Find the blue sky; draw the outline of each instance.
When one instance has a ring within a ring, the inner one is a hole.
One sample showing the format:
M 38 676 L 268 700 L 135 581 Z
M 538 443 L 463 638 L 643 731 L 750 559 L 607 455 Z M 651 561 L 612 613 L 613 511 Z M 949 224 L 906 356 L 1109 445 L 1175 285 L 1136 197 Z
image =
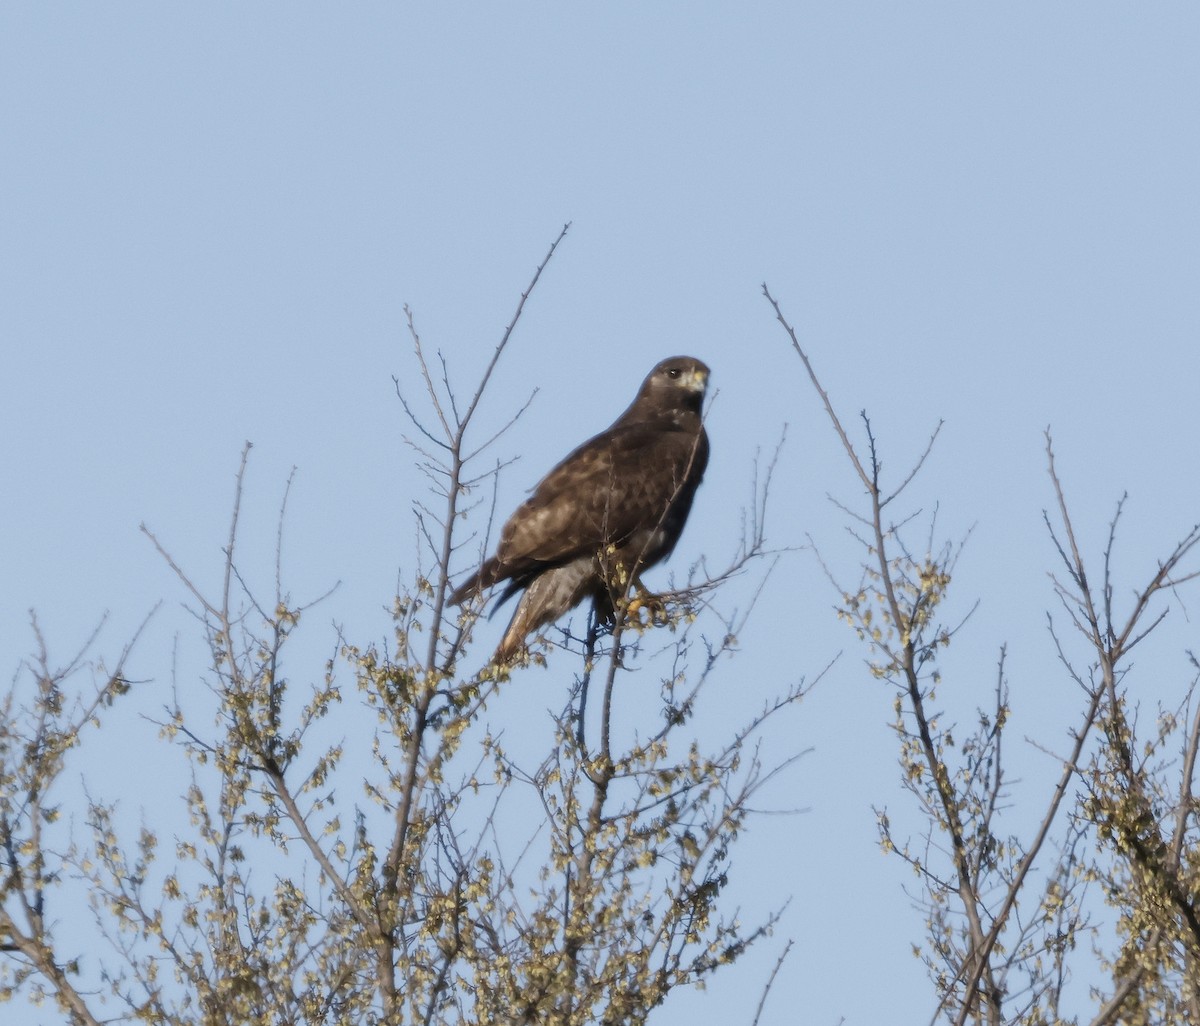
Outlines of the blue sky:
M 962 609 L 983 602 L 953 654 L 947 687 L 954 710 L 986 701 L 996 649 L 1007 641 L 1018 731 L 1052 747 L 1063 738 L 1075 703 L 1044 633 L 1052 552 L 1039 517 L 1051 500 L 1041 431 L 1052 426 L 1067 492 L 1087 542 L 1100 546 L 1116 498 L 1131 493 L 1118 571 L 1142 577 L 1200 515 L 1193 426 L 1200 316 L 1200 15 L 1192 5 L 841 3 L 520 5 L 7 4 L 0 14 L 0 406 L 0 667 L 8 674 L 31 648 L 30 607 L 65 660 L 106 609 L 112 617 L 100 647 L 113 652 L 158 600 L 167 600 L 139 651 L 138 672 L 164 682 L 176 633 L 189 630 L 180 588 L 136 528 L 146 520 L 202 581 L 216 579 L 241 443 L 253 440 L 246 529 L 269 553 L 283 482 L 298 467 L 287 527 L 289 577 L 297 597 L 343 582 L 324 616 L 377 635 L 397 576 L 413 567 L 411 500 L 418 489 L 391 378 L 413 381 L 403 304 L 465 389 L 474 382 L 538 262 L 564 221 L 573 227 L 532 299 L 481 416 L 497 427 L 536 385 L 540 394 L 506 442 L 521 459 L 503 478 L 498 505 L 505 513 L 565 450 L 611 422 L 659 357 L 692 352 L 712 366 L 714 457 L 673 567 L 733 548 L 754 454 L 789 432 L 769 511 L 770 542 L 799 548 L 810 535 L 850 578 L 855 560 L 827 494 L 854 501 L 851 472 L 758 286 L 770 282 L 845 418 L 867 408 L 896 473 L 916 455 L 939 417 L 948 422 L 913 501 L 940 505 L 940 524 L 952 538 L 975 526 L 952 593 Z M 743 839 L 746 908 L 795 896 L 774 947 L 661 1012 L 659 1023 L 734 1016 L 765 978 L 785 936 L 797 941 L 773 1000 L 782 1022 L 797 1008 L 816 1026 L 928 1016 L 927 990 L 908 947 L 922 926 L 900 888 L 906 876 L 877 851 L 872 803 L 905 807 L 896 787 L 888 694 L 868 678 L 812 555 L 797 551 L 782 563 L 714 698 L 716 723 L 846 653 L 803 708 L 786 743 L 815 750 L 772 796 L 806 815 L 764 821 Z M 1175 615 L 1152 664 L 1165 682 L 1182 681 L 1195 624 Z M 538 708 L 556 704 L 554 673 L 530 679 Z M 1029 749 L 1025 783 L 1035 789 L 1046 759 Z

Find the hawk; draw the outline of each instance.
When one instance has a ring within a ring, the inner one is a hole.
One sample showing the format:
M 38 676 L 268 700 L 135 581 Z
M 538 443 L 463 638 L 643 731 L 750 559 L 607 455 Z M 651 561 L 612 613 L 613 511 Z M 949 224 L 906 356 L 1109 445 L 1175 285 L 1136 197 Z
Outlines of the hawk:
M 617 601 L 627 595 L 630 585 L 643 592 L 639 575 L 671 554 L 681 534 L 709 458 L 709 445 L 701 413 L 710 368 L 694 357 L 680 356 L 663 360 L 647 375 L 630 407 L 606 430 L 575 449 L 540 481 L 531 495 L 504 524 L 495 554 L 451 594 L 450 602 L 457 605 L 498 584 L 507 583 L 499 604 L 524 591 L 492 662 L 508 664 L 522 651 L 527 637 L 591 597 L 599 619 L 611 621 Z

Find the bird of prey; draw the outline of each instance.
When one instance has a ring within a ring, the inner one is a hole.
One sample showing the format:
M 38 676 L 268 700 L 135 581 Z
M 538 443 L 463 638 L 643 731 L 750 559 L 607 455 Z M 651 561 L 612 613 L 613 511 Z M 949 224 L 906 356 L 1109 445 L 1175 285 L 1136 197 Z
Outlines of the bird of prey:
M 503 527 L 496 553 L 452 593 L 450 602 L 457 605 L 498 584 L 506 583 L 500 602 L 523 590 L 514 614 L 492 661 L 499 666 L 514 661 L 533 632 L 559 618 L 587 598 L 591 598 L 599 620 L 611 622 L 617 603 L 627 596 L 631 585 L 644 594 L 639 575 L 669 555 L 679 539 L 709 458 L 709 443 L 700 414 L 710 369 L 695 357 L 680 356 L 663 360 L 647 375 L 630 407 L 606 430 L 575 449 L 543 478 Z

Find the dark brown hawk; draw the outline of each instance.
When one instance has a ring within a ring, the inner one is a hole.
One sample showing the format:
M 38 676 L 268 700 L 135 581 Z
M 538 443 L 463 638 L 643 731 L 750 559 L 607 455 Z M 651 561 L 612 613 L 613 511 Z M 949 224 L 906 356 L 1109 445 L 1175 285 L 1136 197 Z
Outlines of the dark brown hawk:
M 528 636 L 590 597 L 601 620 L 611 620 L 616 602 L 627 595 L 631 586 L 640 588 L 640 574 L 669 555 L 679 539 L 709 458 L 709 444 L 700 414 L 710 369 L 697 358 L 682 356 L 663 360 L 648 374 L 631 406 L 605 431 L 578 447 L 546 475 L 503 527 L 497 551 L 450 596 L 456 605 L 499 583 L 508 582 L 500 603 L 523 589 L 518 606 L 492 661 L 507 664 L 521 651 Z

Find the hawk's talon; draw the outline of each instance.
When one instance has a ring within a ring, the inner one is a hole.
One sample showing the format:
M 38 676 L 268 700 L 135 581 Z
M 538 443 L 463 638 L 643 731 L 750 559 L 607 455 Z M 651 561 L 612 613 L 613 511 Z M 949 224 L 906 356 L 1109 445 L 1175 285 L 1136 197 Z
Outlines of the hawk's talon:
M 641 630 L 656 626 L 666 626 L 669 622 L 669 614 L 666 603 L 662 598 L 641 588 L 638 594 L 628 601 L 625 610 L 626 621 L 629 625 Z M 642 612 L 647 612 L 647 617 L 643 621 Z

